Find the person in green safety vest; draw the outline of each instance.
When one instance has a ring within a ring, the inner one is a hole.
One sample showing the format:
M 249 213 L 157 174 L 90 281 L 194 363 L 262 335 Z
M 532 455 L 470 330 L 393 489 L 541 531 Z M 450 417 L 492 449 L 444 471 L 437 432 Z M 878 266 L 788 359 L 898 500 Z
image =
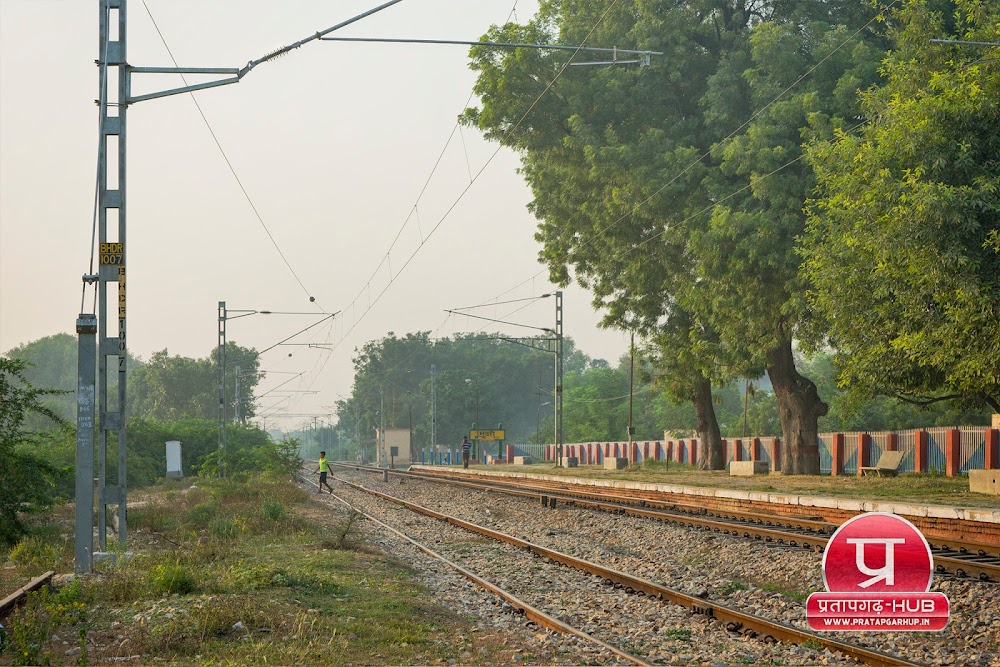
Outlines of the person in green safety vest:
M 323 485 L 328 489 L 330 494 L 332 494 L 333 490 L 327 482 L 327 477 L 329 466 L 326 457 L 326 452 L 321 450 L 320 454 L 317 471 L 320 475 L 317 493 L 321 493 Z

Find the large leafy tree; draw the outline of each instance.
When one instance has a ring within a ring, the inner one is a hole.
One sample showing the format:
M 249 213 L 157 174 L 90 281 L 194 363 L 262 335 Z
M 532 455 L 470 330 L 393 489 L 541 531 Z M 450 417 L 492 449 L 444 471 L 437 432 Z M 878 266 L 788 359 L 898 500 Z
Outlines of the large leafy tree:
M 865 115 L 873 120 L 858 137 L 844 132 L 834 141 L 814 143 L 808 154 L 818 177 L 818 198 L 811 204 L 805 256 L 808 273 L 816 287 L 811 302 L 824 315 L 823 326 L 840 352 L 841 382 L 862 396 L 883 393 L 923 404 L 955 397 L 967 406 L 987 405 L 1000 412 L 1000 243 L 1000 103 L 1000 73 L 997 50 L 932 44 L 931 38 L 954 38 L 984 42 L 1000 42 L 1000 7 L 980 0 L 961 0 L 936 8 L 923 0 L 911 0 L 899 14 L 899 24 L 892 34 L 894 48 L 883 64 L 887 83 L 862 95 Z
M 76 389 L 77 371 L 78 339 L 74 336 L 64 332 L 40 338 L 10 349 L 5 354 L 8 358 L 21 360 L 26 364 L 21 372 L 26 381 L 36 387 L 43 387 L 58 390 L 41 398 L 43 404 L 64 420 L 74 421 L 76 417 L 76 401 L 72 393 Z M 130 392 L 134 390 L 136 374 L 141 374 L 142 361 L 129 354 L 126 368 L 130 384 Z M 41 429 L 51 426 L 49 418 L 37 413 L 28 413 L 26 417 L 25 427 L 31 429 Z M 109 379 L 109 394 L 116 395 L 117 373 L 111 373 Z
M 541 257 L 554 280 L 564 283 L 574 278 L 594 292 L 595 304 L 609 312 L 605 324 L 650 333 L 663 328 L 664 356 L 684 361 L 674 365 L 678 390 L 692 400 L 710 395 L 705 382 L 753 374 L 754 367 L 766 366 L 778 399 L 786 444 L 783 465 L 786 473 L 818 473 L 817 418 L 827 410 L 811 382 L 796 371 L 792 344 L 808 314 L 795 246 L 805 224 L 801 206 L 814 183 L 808 167 L 800 162 L 802 138 L 829 131 L 834 119 L 858 117 L 856 90 L 872 84 L 883 49 L 879 36 L 865 28 L 875 9 L 855 2 L 710 0 L 678 2 L 657 0 L 549 0 L 529 24 L 494 27 L 486 36 L 492 41 L 621 44 L 665 52 L 649 68 L 570 68 L 534 103 L 565 62 L 565 54 L 530 51 L 504 52 L 477 46 L 471 52 L 482 108 L 467 110 L 463 119 L 521 154 L 522 171 L 534 194 L 531 209 L 540 220 Z M 698 399 L 699 423 L 715 421 Z M 712 449 L 717 426 L 701 432 Z M 705 341 L 711 341 L 715 352 L 706 356 Z
M 469 334 L 433 341 L 425 331 L 401 336 L 392 335 L 366 343 L 355 355 L 355 377 L 351 396 L 338 401 L 338 419 L 343 433 L 352 440 L 358 437 L 370 449 L 376 427 L 412 428 L 415 446 L 422 447 L 431 444 L 431 366 L 435 365 L 436 421 L 435 428 L 436 444 L 456 444 L 478 419 L 478 427 L 491 428 L 502 422 L 511 440 L 525 441 L 535 430 L 540 404 L 551 404 L 553 388 L 553 355 L 533 347 L 546 347 L 544 340 L 528 339 L 513 342 L 495 337 Z M 582 370 L 589 360 L 576 349 L 571 339 L 565 339 L 565 373 Z
M 216 347 L 207 358 L 193 358 L 170 354 L 166 349 L 154 353 L 146 364 L 136 372 L 136 380 L 130 390 L 130 412 L 136 417 L 165 421 L 189 418 L 216 419 L 219 411 L 218 350 Z M 236 413 L 236 374 L 238 368 L 241 405 L 240 415 L 245 419 L 255 415 L 254 389 L 264 376 L 260 371 L 257 352 L 251 348 L 244 348 L 233 342 L 226 342 L 226 415 L 231 419 Z
M 49 505 L 55 493 L 58 470 L 43 456 L 37 455 L 45 442 L 44 438 L 25 429 L 26 419 L 34 413 L 57 425 L 63 425 L 59 417 L 43 403 L 43 398 L 61 393 L 59 390 L 34 388 L 25 377 L 25 363 L 19 360 L 0 357 L 0 463 L 0 545 L 10 545 L 25 531 L 20 515 L 23 509 L 36 510 Z

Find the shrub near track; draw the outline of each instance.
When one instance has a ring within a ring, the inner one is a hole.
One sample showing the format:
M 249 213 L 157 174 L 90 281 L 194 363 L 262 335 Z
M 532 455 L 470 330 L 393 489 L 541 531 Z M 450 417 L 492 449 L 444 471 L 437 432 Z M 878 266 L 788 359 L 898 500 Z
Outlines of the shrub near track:
M 132 558 L 118 553 L 118 565 L 53 592 L 32 595 L 22 610 L 7 620 L 7 645 L 0 655 L 0 664 L 105 664 L 124 658 L 141 665 L 149 662 L 225 664 L 423 664 L 453 657 L 447 636 L 456 630 L 468 632 L 470 624 L 433 605 L 408 568 L 363 545 L 357 515 L 335 512 L 308 502 L 309 495 L 289 482 L 261 476 L 244 482 L 199 479 L 189 486 L 173 482 L 138 493 L 130 514 Z M 17 552 L 37 570 L 56 566 L 51 552 L 32 541 Z M 53 542 L 61 572 L 71 563 L 72 545 L 63 538 Z M 491 662 L 490 653 L 476 655 L 474 662 Z M 18 572 L 30 566 L 11 564 Z

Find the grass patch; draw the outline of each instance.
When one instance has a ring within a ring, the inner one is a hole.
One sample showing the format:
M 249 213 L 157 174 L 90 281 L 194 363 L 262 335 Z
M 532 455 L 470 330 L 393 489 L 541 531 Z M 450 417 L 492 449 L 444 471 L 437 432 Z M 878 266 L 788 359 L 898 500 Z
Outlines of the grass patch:
M 741 581 L 735 580 L 726 583 L 720 590 L 723 595 L 728 595 L 736 591 L 740 590 L 744 590 L 748 589 L 748 585 Z
M 664 639 L 674 641 L 689 641 L 692 634 L 691 630 L 685 629 L 670 628 L 662 630 L 660 634 Z
M 453 644 L 465 644 L 475 622 L 444 611 L 416 581 L 409 567 L 365 546 L 359 514 L 332 511 L 312 503 L 312 496 L 280 479 L 252 478 L 244 482 L 197 479 L 195 486 L 173 483 L 134 494 L 141 503 L 131 515 L 129 548 L 137 555 L 86 578 L 66 592 L 40 594 L 7 621 L 9 644 L 0 650 L 0 664 L 104 664 L 136 655 L 130 664 L 363 664 L 367 665 L 430 664 L 457 657 L 466 649 Z M 73 527 L 71 510 L 62 517 L 62 530 L 23 544 L 17 552 L 19 564 L 1 570 L 5 588 L 13 590 L 42 567 L 61 560 L 61 571 L 71 571 L 73 562 L 62 555 Z M 474 653 L 474 663 L 493 663 L 504 650 L 503 637 L 491 635 L 490 654 Z

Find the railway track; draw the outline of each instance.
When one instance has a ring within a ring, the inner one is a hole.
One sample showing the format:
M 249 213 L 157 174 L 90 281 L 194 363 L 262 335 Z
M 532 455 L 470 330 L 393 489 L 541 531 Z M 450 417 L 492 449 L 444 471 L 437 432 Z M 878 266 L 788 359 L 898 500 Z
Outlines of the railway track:
M 29 593 L 36 591 L 46 585 L 50 584 L 54 575 L 54 571 L 49 571 L 32 579 L 25 585 L 4 598 L 0 602 L 0 620 L 6 617 L 23 603 Z
M 644 578 L 583 559 L 471 522 L 363 486 L 335 476 L 337 481 L 356 490 L 404 507 L 414 512 L 436 519 L 499 542 L 511 545 L 522 551 L 547 559 L 552 562 L 599 577 L 607 584 L 626 594 L 643 596 L 679 605 L 707 619 L 718 622 L 729 632 L 768 643 L 783 642 L 798 644 L 818 645 L 867 664 L 878 665 L 913 665 L 918 664 L 896 657 L 809 632 L 678 591 Z M 643 665 L 642 659 L 630 655 L 630 660 Z
M 596 510 L 642 517 L 673 524 L 787 546 L 821 551 L 838 525 L 809 517 L 791 517 L 755 512 L 702 508 L 692 504 L 640 497 L 634 495 L 577 488 L 565 483 L 542 483 L 538 480 L 523 482 L 508 478 L 500 480 L 462 479 L 433 472 L 390 470 L 387 474 L 536 499 L 546 506 L 562 503 Z M 927 537 L 933 551 L 936 574 L 961 578 L 973 578 L 983 582 L 1000 583 L 1000 545 L 956 541 Z M 344 467 L 382 473 L 385 469 L 347 464 L 336 464 Z

